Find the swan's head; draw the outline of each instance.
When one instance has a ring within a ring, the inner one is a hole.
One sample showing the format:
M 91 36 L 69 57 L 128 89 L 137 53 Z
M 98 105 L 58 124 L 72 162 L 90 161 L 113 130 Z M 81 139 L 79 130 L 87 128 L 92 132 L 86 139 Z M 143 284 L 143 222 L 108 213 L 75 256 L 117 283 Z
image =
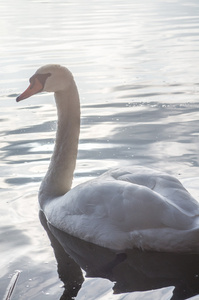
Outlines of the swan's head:
M 38 69 L 34 75 L 29 79 L 30 83 L 29 87 L 20 95 L 18 96 L 16 100 L 17 102 L 25 99 L 33 95 L 43 91 L 50 92 L 57 92 L 67 90 L 73 80 L 73 77 L 70 71 L 66 68 L 62 66 L 58 65 L 54 65 L 50 64 L 52 65 L 46 65 Z

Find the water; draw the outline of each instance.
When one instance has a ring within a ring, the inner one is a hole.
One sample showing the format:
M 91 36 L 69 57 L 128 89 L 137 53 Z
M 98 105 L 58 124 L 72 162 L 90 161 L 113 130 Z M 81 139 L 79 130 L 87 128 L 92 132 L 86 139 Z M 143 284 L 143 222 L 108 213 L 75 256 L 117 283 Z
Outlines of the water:
M 56 263 L 52 248 L 45 232 L 42 228 L 38 216 L 37 192 L 40 182 L 47 168 L 52 151 L 56 125 L 56 115 L 53 97 L 45 94 L 38 95 L 20 103 L 15 102 L 15 97 L 27 87 L 28 79 L 38 67 L 47 63 L 59 63 L 65 65 L 73 72 L 80 92 L 82 111 L 82 119 L 79 151 L 74 181 L 75 185 L 97 176 L 111 167 L 132 164 L 138 164 L 163 170 L 178 177 L 195 197 L 199 200 L 198 179 L 199 148 L 198 117 L 199 106 L 198 101 L 199 84 L 198 80 L 199 42 L 198 34 L 199 24 L 199 4 L 197 0 L 139 1 L 122 0 L 90 1 L 24 1 L 2 0 L 0 4 L 0 34 L 1 38 L 0 57 L 0 89 L 1 123 L 0 134 L 1 140 L 0 161 L 1 213 L 0 224 L 1 240 L 0 249 L 1 257 L 0 298 L 2 298 L 13 274 L 17 270 L 21 270 L 12 300 L 39 299 L 59 299 L 63 292 L 62 284 L 58 279 Z M 113 294 L 113 282 L 108 278 L 85 278 L 77 299 L 171 299 L 174 287 L 173 281 L 167 285 L 142 291 L 130 288 L 126 291 L 120 289 L 121 293 Z M 163 271 L 163 265 L 159 271 Z

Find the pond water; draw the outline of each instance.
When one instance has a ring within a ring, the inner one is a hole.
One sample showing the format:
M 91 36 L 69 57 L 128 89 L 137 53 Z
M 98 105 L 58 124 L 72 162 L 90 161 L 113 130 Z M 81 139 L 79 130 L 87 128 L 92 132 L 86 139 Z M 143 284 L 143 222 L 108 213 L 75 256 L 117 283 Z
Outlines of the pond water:
M 52 151 L 56 127 L 56 111 L 52 95 L 41 94 L 16 104 L 15 97 L 27 87 L 28 81 L 38 67 L 47 63 L 58 63 L 67 66 L 73 73 L 78 86 L 81 99 L 82 121 L 78 156 L 73 186 L 97 176 L 111 167 L 137 164 L 163 170 L 179 178 L 196 199 L 199 199 L 198 179 L 199 175 L 199 123 L 198 119 L 199 69 L 199 0 L 153 0 L 149 1 L 115 0 L 98 1 L 30 0 L 2 0 L 0 4 L 0 34 L 1 38 L 0 57 L 0 107 L 1 111 L 0 188 L 1 201 L 0 236 L 1 271 L 0 280 L 0 298 L 2 299 L 13 275 L 19 274 L 12 300 L 29 300 L 59 299 L 63 293 L 63 284 L 58 277 L 55 256 L 46 233 L 41 226 L 38 214 L 37 194 L 40 182 L 46 171 Z M 73 241 L 68 241 L 75 247 L 84 249 L 87 257 L 99 251 L 99 259 L 88 261 L 77 259 L 74 266 L 66 260 L 66 264 L 71 265 L 69 273 L 73 278 L 67 281 L 77 285 L 80 290 L 76 299 L 129 299 L 182 299 L 187 298 L 198 299 L 199 290 L 195 286 L 199 283 L 183 277 L 190 260 L 192 265 L 197 265 L 197 257 L 184 258 L 176 265 L 175 270 L 166 268 L 165 260 L 171 266 L 181 258 L 157 256 L 141 257 L 136 253 L 128 261 L 116 262 L 116 274 L 110 276 L 94 272 L 98 269 L 97 262 L 102 265 L 102 258 L 114 260 L 109 252 L 104 254 L 103 249 L 93 249 L 92 245 L 76 245 Z M 174 289 L 177 281 L 172 279 L 173 273 L 188 285 L 186 297 L 180 294 L 186 288 L 177 284 L 179 293 L 175 294 Z M 119 278 L 118 273 L 125 274 L 127 286 Z M 69 294 L 61 299 L 70 299 L 73 294 Z M 140 270 L 140 265 L 146 265 L 146 270 Z M 148 283 L 146 279 L 153 278 L 153 282 Z M 159 278 L 166 278 L 163 285 Z M 70 249 L 69 254 L 72 258 L 74 253 Z M 139 273 L 146 274 L 138 279 Z M 78 261 L 83 271 L 77 266 Z

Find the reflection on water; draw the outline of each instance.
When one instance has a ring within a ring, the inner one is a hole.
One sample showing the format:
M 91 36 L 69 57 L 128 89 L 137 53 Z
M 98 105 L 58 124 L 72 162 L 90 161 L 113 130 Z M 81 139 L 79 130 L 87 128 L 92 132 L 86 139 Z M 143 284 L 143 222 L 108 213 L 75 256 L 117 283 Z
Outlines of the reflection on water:
M 115 253 L 108 249 L 92 244 L 71 236 L 59 230 L 47 223 L 44 214 L 40 211 L 40 219 L 50 239 L 58 265 L 58 271 L 60 279 L 64 282 L 64 292 L 60 300 L 72 299 L 76 296 L 80 289 L 84 280 L 81 268 L 86 272 L 86 277 L 99 278 L 105 278 L 114 283 L 113 288 L 113 294 L 130 293 L 137 291 L 149 291 L 174 286 L 173 294 L 170 299 L 174 300 L 186 299 L 199 293 L 199 255 L 189 255 L 148 252 L 144 252 L 137 250 L 129 250 L 125 253 Z M 145 299 L 145 294 L 142 292 L 142 299 Z M 132 294 L 130 299 L 135 299 Z
M 42 230 L 38 218 L 37 193 L 40 181 L 46 171 L 52 151 L 56 125 L 56 114 L 54 102 L 49 95 L 43 94 L 23 102 L 16 104 L 14 99 L 26 86 L 29 78 L 37 68 L 46 63 L 59 63 L 67 66 L 74 74 L 79 89 L 82 109 L 82 122 L 78 157 L 74 180 L 74 185 L 96 176 L 110 168 L 120 165 L 137 164 L 164 170 L 181 179 L 193 195 L 199 199 L 198 178 L 199 157 L 198 108 L 199 77 L 197 65 L 199 58 L 198 20 L 199 8 L 199 0 L 162 0 L 141 1 L 123 0 L 82 1 L 22 0 L 17 1 L 4 0 L 0 1 L 0 31 L 1 41 L 0 54 L 1 58 L 0 67 L 0 138 L 1 142 L 0 155 L 0 215 L 0 252 L 3 264 L 0 280 L 0 296 L 1 300 L 15 269 L 21 271 L 12 300 L 54 300 L 61 297 L 60 283 L 57 277 L 54 257 L 45 234 Z M 131 260 L 127 259 L 116 266 L 113 271 L 126 267 L 126 284 L 131 276 L 128 271 L 128 260 L 137 279 L 141 278 L 139 283 L 133 279 L 135 286 L 134 291 L 148 282 L 149 270 L 140 270 L 139 262 L 149 264 L 157 260 L 161 267 L 158 271 L 165 272 L 169 269 L 159 261 L 159 257 L 146 259 L 141 255 L 135 253 Z M 89 290 L 93 291 L 94 298 L 103 299 L 103 291 L 111 299 L 113 286 L 116 291 L 124 292 L 119 282 L 117 274 L 113 272 L 115 277 L 107 277 L 116 284 L 107 281 L 85 280 L 77 297 L 92 299 L 88 294 Z M 164 300 L 172 298 L 172 281 L 168 282 L 167 288 L 144 293 L 151 299 Z M 186 263 L 179 268 L 179 278 L 186 280 L 191 288 L 191 277 L 183 277 L 182 273 L 187 267 Z M 85 269 L 88 275 L 94 273 L 93 267 L 98 267 L 92 259 L 88 271 L 82 261 L 79 265 Z M 130 298 L 143 299 L 143 293 L 132 293 L 128 289 Z M 151 280 L 151 285 L 162 284 L 158 278 L 154 279 L 154 271 Z M 78 270 L 80 286 L 84 278 Z M 109 258 L 111 262 L 111 253 L 99 255 Z M 113 299 L 121 299 L 119 294 L 115 294 Z M 174 273 L 178 270 L 171 266 Z M 76 256 L 75 261 L 79 262 Z

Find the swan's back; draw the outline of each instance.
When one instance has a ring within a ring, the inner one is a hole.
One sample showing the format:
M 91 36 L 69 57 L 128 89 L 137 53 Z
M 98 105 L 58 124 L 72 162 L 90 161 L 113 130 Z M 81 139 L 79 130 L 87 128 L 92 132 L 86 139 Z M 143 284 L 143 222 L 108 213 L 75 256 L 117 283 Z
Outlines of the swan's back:
M 187 191 L 177 179 L 164 173 L 146 168 L 138 167 L 126 167 L 126 168 L 110 170 L 96 179 L 89 181 L 74 188 L 64 195 L 55 199 L 48 200 L 44 203 L 42 208 L 46 215 L 49 222 L 56 227 L 75 236 L 102 246 L 121 251 L 127 248 L 138 248 L 149 250 L 177 252 L 195 252 L 199 251 L 199 247 L 198 243 L 199 239 L 199 207 L 198 203 Z

